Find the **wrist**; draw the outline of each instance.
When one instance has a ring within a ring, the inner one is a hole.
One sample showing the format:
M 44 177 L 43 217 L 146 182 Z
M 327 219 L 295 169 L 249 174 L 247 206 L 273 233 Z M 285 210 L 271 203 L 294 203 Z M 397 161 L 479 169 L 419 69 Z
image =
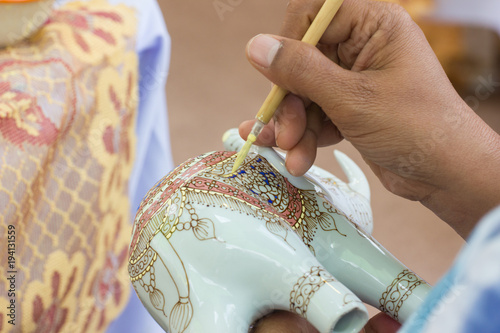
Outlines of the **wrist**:
M 421 200 L 422 204 L 430 209 L 438 216 L 450 225 L 461 237 L 466 238 L 480 219 L 490 210 L 500 204 L 500 136 L 477 116 L 470 108 L 466 107 L 467 116 L 455 132 L 452 140 L 442 146 L 439 175 L 441 180 L 436 183 L 440 184 L 432 194 Z

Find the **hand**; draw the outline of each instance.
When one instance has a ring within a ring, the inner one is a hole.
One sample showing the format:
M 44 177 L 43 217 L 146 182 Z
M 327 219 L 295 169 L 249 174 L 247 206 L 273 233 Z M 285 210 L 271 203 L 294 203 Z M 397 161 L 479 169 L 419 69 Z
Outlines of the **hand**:
M 303 318 L 289 312 L 283 311 L 278 311 L 259 320 L 250 332 L 253 333 L 318 333 L 318 331 Z M 384 313 L 380 313 L 369 320 L 364 329 L 361 333 L 395 333 L 401 326 L 400 324 Z
M 283 36 L 260 35 L 251 40 L 247 47 L 247 55 L 251 64 L 271 81 L 291 92 L 280 106 L 274 119 L 260 135 L 257 144 L 270 146 L 276 145 L 287 151 L 286 167 L 294 175 L 303 175 L 314 162 L 317 147 L 334 144 L 345 138 L 357 148 L 365 160 L 387 189 L 400 196 L 423 203 L 465 237 L 482 215 L 500 202 L 500 137 L 474 113 L 455 91 L 419 28 L 402 8 L 394 4 L 374 1 L 346 0 L 335 17 L 316 48 L 295 40 L 300 39 L 321 7 L 323 0 L 292 0 L 288 6 L 282 32 Z M 240 124 L 240 134 L 244 139 L 249 134 L 253 121 Z

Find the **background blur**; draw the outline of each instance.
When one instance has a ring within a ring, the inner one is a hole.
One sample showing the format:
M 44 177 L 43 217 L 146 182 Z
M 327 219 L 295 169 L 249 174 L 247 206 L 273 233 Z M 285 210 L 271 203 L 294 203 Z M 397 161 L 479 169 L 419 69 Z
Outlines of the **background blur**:
M 250 66 L 245 57 L 245 44 L 257 33 L 278 33 L 288 0 L 158 0 L 164 14 L 167 27 L 172 38 L 172 58 L 167 87 L 171 140 L 175 165 L 205 152 L 223 149 L 221 138 L 226 129 L 238 126 L 241 121 L 253 118 L 269 91 L 271 84 Z M 482 17 L 480 11 L 467 9 L 469 5 L 481 7 L 485 16 L 500 12 L 489 9 L 487 0 L 443 0 L 434 2 L 430 0 L 402 0 L 401 2 L 423 29 L 454 85 L 468 103 L 496 130 L 500 132 L 500 43 L 498 38 L 500 31 L 500 16 L 493 20 Z M 449 267 L 463 243 L 458 235 L 429 211 L 418 203 L 408 201 L 391 194 L 385 190 L 358 154 L 349 143 L 343 142 L 335 147 L 349 155 L 365 171 L 371 186 L 375 227 L 374 236 L 399 259 L 431 284 L 435 283 Z M 334 160 L 331 147 L 319 150 L 316 164 L 345 180 L 345 178 Z M 489 5 L 499 7 L 493 0 Z M 475 17 L 469 18 L 469 13 L 474 13 Z

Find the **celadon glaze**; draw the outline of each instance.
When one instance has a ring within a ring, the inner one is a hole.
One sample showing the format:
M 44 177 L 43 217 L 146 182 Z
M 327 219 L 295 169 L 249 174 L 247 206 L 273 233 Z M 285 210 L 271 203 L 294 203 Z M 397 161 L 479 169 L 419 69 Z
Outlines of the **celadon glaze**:
M 373 227 L 366 179 L 355 163 L 340 153 L 335 153 L 350 181 L 346 184 L 324 170 L 314 167 L 306 177 L 292 177 L 285 169 L 283 159 L 273 149 L 254 147 L 237 172 L 231 173 L 237 151 L 244 143 L 233 129 L 224 135 L 225 152 L 208 153 L 185 162 L 161 180 L 148 192 L 137 212 L 130 248 L 129 273 L 136 292 L 153 317 L 168 332 L 247 332 L 251 322 L 274 310 L 288 310 L 303 316 L 321 332 L 359 332 L 367 320 L 367 313 L 360 299 L 386 312 L 402 322 L 421 304 L 430 287 L 391 255 L 369 235 Z

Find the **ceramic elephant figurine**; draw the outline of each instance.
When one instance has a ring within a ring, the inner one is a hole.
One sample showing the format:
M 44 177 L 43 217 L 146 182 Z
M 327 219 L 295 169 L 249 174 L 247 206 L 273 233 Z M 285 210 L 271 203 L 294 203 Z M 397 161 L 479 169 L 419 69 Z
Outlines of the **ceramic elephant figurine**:
M 368 319 L 366 310 L 358 298 L 324 269 L 276 209 L 267 201 L 263 202 L 256 191 L 267 196 L 284 195 L 277 192 L 272 181 L 266 182 L 275 173 L 264 159 L 255 156 L 252 160 L 262 179 L 242 179 L 240 175 L 230 173 L 235 154 L 231 152 L 214 152 L 192 159 L 181 165 L 152 188 L 141 203 L 136 217 L 130 249 L 129 274 L 136 291 L 143 303 L 158 323 L 168 332 L 196 332 L 247 333 L 251 323 L 267 313 L 276 309 L 293 311 L 308 319 L 320 332 L 358 332 Z M 286 214 L 294 217 L 303 213 L 292 207 Z
M 256 147 L 236 173 L 230 173 L 236 156 L 235 151 L 209 153 L 185 162 L 161 180 L 148 192 L 137 212 L 130 246 L 129 273 L 137 293 L 148 310 L 167 332 L 246 332 L 253 321 L 275 309 L 290 310 L 306 318 L 321 332 L 358 332 L 367 320 L 367 312 L 358 298 L 377 307 L 403 322 L 419 304 L 429 291 L 429 286 L 396 260 L 369 235 L 372 225 L 366 180 L 357 166 L 344 155 L 337 153 L 344 168 L 350 172 L 350 184 L 345 184 L 323 170 L 315 168 L 305 177 L 293 177 L 287 173 L 282 159 L 273 149 Z M 227 150 L 238 150 L 240 140 L 230 131 L 223 136 Z

